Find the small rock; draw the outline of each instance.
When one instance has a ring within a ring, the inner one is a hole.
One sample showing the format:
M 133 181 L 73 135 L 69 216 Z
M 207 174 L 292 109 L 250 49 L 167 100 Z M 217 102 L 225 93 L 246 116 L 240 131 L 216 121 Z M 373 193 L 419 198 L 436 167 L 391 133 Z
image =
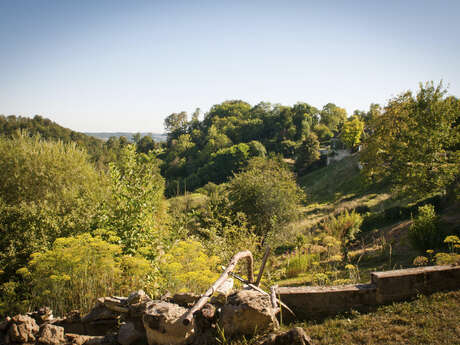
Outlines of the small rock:
M 127 299 L 127 303 L 128 305 L 137 304 L 151 299 L 149 297 L 143 290 L 139 290 L 135 292 L 134 292 L 129 295 Z
M 96 306 L 86 315 L 82 318 L 82 321 L 86 323 L 91 322 L 97 320 L 103 320 L 114 319 L 118 317 L 118 313 L 111 310 L 104 306 Z
M 301 327 L 295 327 L 288 331 L 280 334 L 271 334 L 264 338 L 258 345 L 312 345 L 312 340 Z
M 276 311 L 272 306 L 270 297 L 254 290 L 241 290 L 236 293 L 228 297 L 228 303 L 223 306 L 221 318 L 221 325 L 226 335 L 242 334 L 243 335 L 252 335 L 257 331 L 272 331 L 280 327 L 276 318 Z
M 201 296 L 196 294 L 190 293 L 176 293 L 170 300 L 171 303 L 177 304 L 184 307 L 187 307 L 196 303 L 201 297 Z
M 64 329 L 65 328 L 57 326 L 49 324 L 44 324 L 40 329 L 39 337 L 38 340 L 38 344 L 43 345 L 56 345 L 65 344 Z
M 68 343 L 74 345 L 83 345 L 91 336 L 76 334 L 70 333 L 68 333 L 65 335 Z
M 194 335 L 194 322 L 192 322 L 186 326 L 183 323 L 183 316 L 188 310 L 178 305 L 162 301 L 152 301 L 149 305 L 143 317 L 143 321 L 149 345 L 182 345 L 190 343 Z
M 129 308 L 126 304 L 126 300 L 110 297 L 105 297 L 103 303 L 105 307 L 115 312 L 121 313 L 125 313 L 129 312 Z
M 24 343 L 28 343 L 35 342 L 36 338 L 36 334 L 39 332 L 39 327 L 34 319 L 28 316 L 24 315 L 15 315 L 11 320 L 11 325 L 8 330 L 8 337 L 11 342 Z
M 42 307 L 37 310 L 37 311 L 29 313 L 27 315 L 35 319 L 37 323 L 39 326 L 46 322 L 50 322 L 53 320 L 53 316 L 52 311 L 50 308 L 46 307 Z

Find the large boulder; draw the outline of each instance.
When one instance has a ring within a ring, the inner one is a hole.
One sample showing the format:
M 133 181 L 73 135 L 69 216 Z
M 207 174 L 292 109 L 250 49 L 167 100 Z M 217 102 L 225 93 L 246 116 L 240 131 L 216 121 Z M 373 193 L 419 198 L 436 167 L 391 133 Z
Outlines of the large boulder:
M 269 296 L 254 290 L 241 290 L 234 294 L 229 296 L 227 303 L 223 306 L 220 320 L 221 326 L 226 336 L 237 335 L 252 335 L 257 331 L 272 331 L 280 327 L 276 318 L 276 312 L 271 303 Z
M 85 330 L 85 334 L 96 336 L 103 336 L 107 334 L 118 326 L 119 313 L 106 307 L 105 304 L 98 303 L 90 312 L 81 319 Z
M 143 321 L 149 345 L 182 345 L 191 343 L 194 336 L 194 322 L 184 326 L 183 317 L 187 310 L 179 305 L 162 301 L 152 301 L 149 304 L 143 316 Z
M 302 328 L 296 327 L 288 331 L 278 334 L 271 334 L 261 340 L 257 345 L 312 345 L 311 339 Z
M 7 339 L 9 342 L 22 343 L 32 343 L 36 341 L 36 337 L 39 330 L 39 326 L 34 319 L 26 315 L 16 315 L 11 319 L 9 328 L 8 330 Z
M 38 344 L 41 345 L 58 345 L 65 344 L 66 340 L 64 334 L 64 328 L 62 327 L 49 324 L 45 324 L 40 327 L 40 331 L 38 340 Z

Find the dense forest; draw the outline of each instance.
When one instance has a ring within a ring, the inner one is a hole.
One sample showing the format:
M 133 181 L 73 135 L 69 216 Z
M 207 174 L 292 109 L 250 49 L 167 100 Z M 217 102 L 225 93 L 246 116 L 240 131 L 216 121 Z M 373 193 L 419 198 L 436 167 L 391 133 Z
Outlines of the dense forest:
M 140 287 L 155 297 L 167 291 L 203 291 L 216 277 L 218 264 L 224 263 L 239 249 L 250 249 L 259 261 L 267 244 L 278 254 L 269 264 L 266 284 L 303 275 L 306 284 L 342 283 L 361 280 L 353 250 L 391 222 L 412 219 L 407 235 L 419 263 L 459 261 L 460 233 L 458 223 L 446 225 L 438 214 L 447 205 L 458 205 L 460 192 L 460 99 L 448 95 L 443 85 L 421 84 L 417 93 L 405 92 L 391 99 L 384 105 L 372 104 L 368 110 L 349 113 L 331 102 L 318 109 L 302 101 L 290 107 L 262 102 L 253 106 L 241 100 L 233 100 L 214 105 L 204 115 L 197 109 L 190 117 L 184 112 L 171 114 L 164 120 L 167 142 L 155 142 L 151 136 L 112 137 L 104 141 L 62 127 L 43 117 L 0 116 L 0 314 L 5 315 L 47 304 L 60 315 L 76 308 L 86 311 L 99 295 L 122 295 Z M 347 158 L 329 166 L 328 161 L 344 152 Z M 382 203 L 373 202 L 381 197 Z

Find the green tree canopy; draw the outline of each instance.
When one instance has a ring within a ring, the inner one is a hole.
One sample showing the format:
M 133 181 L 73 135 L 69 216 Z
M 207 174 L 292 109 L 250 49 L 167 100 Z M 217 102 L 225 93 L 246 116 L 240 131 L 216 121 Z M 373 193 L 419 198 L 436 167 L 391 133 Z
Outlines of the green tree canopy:
M 358 146 L 361 141 L 361 139 L 364 129 L 364 122 L 360 120 L 356 115 L 344 123 L 340 136 L 341 141 L 345 144 L 346 147 L 352 149 Z
M 317 137 L 315 133 L 311 132 L 297 149 L 296 152 L 295 169 L 299 175 L 304 175 L 308 170 L 312 164 L 319 160 L 320 156 L 320 144 Z
M 104 215 L 101 220 L 100 227 L 114 232 L 121 240 L 123 252 L 128 254 L 141 253 L 147 257 L 153 259 L 157 256 L 159 249 L 167 238 L 165 226 L 166 219 L 164 203 L 164 180 L 160 174 L 158 161 L 154 155 L 136 154 L 135 145 L 127 145 L 122 150 L 120 160 L 110 165 L 111 194 L 104 211 Z
M 336 132 L 340 129 L 341 125 L 345 122 L 347 118 L 347 114 L 345 109 L 339 107 L 332 103 L 327 103 L 322 109 L 320 114 L 321 116 L 320 123 L 325 125 L 332 131 Z
M 96 227 L 96 218 L 101 204 L 107 197 L 107 181 L 104 175 L 98 173 L 89 160 L 88 155 L 73 144 L 67 144 L 60 142 L 47 142 L 38 137 L 30 137 L 25 132 L 12 139 L 0 138 L 0 265 L 6 273 L 3 277 L 11 277 L 17 268 L 23 265 L 32 252 L 49 247 L 54 240 L 58 237 L 90 231 Z
M 416 96 L 409 91 L 390 100 L 384 109 L 383 114 L 375 118 L 371 124 L 369 137 L 364 141 L 364 149 L 361 155 L 361 161 L 363 165 L 363 173 L 369 180 L 378 181 L 388 178 L 400 192 L 412 192 L 418 195 L 426 193 L 443 191 L 458 178 L 460 170 L 460 101 L 453 97 L 446 97 L 447 92 L 440 83 L 437 87 L 431 82 L 421 86 Z
M 250 225 L 255 227 L 258 234 L 264 238 L 270 233 L 278 229 L 294 219 L 298 216 L 300 202 L 303 197 L 303 192 L 296 183 L 294 175 L 284 166 L 279 161 L 260 158 L 254 158 L 249 163 L 248 167 L 241 172 L 235 175 L 229 182 L 229 197 L 232 203 L 232 207 L 235 212 L 242 212 L 246 214 Z

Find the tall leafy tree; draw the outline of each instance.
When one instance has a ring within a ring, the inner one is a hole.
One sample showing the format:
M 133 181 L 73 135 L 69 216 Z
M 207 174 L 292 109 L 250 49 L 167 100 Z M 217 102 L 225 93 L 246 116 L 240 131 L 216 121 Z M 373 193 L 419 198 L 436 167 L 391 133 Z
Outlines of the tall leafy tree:
M 299 175 L 303 175 L 308 171 L 312 164 L 319 160 L 320 156 L 320 144 L 317 137 L 315 133 L 311 132 L 297 149 L 296 152 L 295 169 Z
M 74 144 L 46 141 L 37 136 L 29 137 L 28 133 L 21 133 L 11 140 L 0 136 L 0 266 L 4 273 L 0 276 L 0 280 L 13 278 L 15 270 L 24 265 L 28 258 L 33 252 L 48 248 L 56 238 L 90 231 L 96 228 L 100 206 L 107 197 L 107 181 L 103 174 L 98 173 L 89 160 L 88 155 Z
M 345 144 L 345 146 L 351 149 L 356 148 L 359 144 L 361 142 L 361 138 L 363 134 L 364 128 L 364 122 L 360 120 L 356 115 L 349 120 L 344 123 L 340 136 L 341 141 Z
M 339 107 L 332 103 L 327 103 L 322 109 L 320 114 L 321 118 L 320 123 L 325 125 L 332 131 L 336 132 L 340 130 L 341 126 L 347 119 L 347 114 L 345 109 Z
M 364 149 L 361 156 L 364 174 L 369 180 L 378 181 L 388 178 L 400 192 L 411 192 L 417 195 L 434 192 L 445 191 L 459 177 L 460 169 L 460 101 L 453 97 L 448 97 L 441 83 L 435 86 L 433 81 L 425 84 L 421 84 L 418 93 L 414 96 L 410 90 L 390 100 L 384 109 L 383 114 L 375 118 L 371 124 L 370 129 L 371 134 L 364 142 Z
M 293 173 L 286 168 L 283 164 L 276 160 L 271 160 L 263 158 L 254 158 L 250 162 L 247 168 L 240 173 L 236 174 L 229 182 L 229 197 L 232 203 L 232 207 L 235 212 L 242 212 L 247 215 L 248 223 L 255 228 L 258 235 L 265 239 L 267 235 L 279 229 L 289 222 L 295 219 L 299 214 L 299 210 L 300 202 L 304 196 L 303 192 L 296 183 Z
M 164 180 L 160 174 L 157 158 L 152 155 L 136 154 L 135 145 L 127 145 L 122 150 L 120 160 L 110 165 L 111 196 L 105 207 L 105 213 L 101 220 L 100 226 L 115 233 L 121 240 L 123 252 L 128 254 L 141 253 L 147 257 L 153 259 L 157 256 L 160 249 L 166 238 L 164 196 Z

